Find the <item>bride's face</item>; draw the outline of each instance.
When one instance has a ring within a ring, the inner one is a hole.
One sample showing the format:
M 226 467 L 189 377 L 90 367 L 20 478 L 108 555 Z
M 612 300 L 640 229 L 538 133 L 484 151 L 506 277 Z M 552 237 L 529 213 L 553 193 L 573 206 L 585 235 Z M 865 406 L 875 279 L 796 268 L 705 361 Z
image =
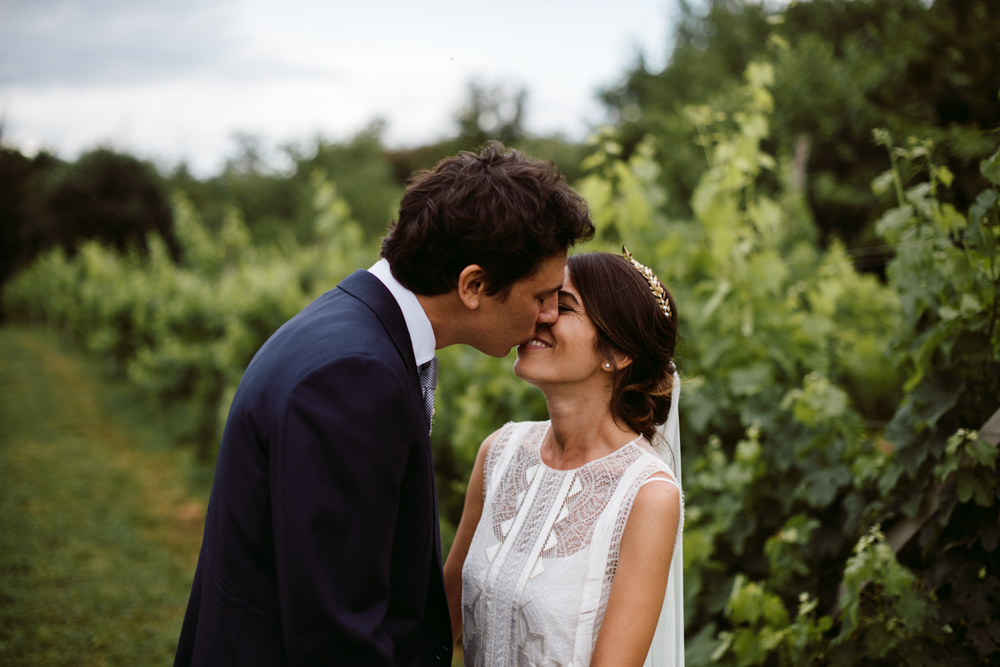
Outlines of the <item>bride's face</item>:
M 533 339 L 527 343 L 518 346 L 514 370 L 516 376 L 535 385 L 580 383 L 588 381 L 604 372 L 602 366 L 605 360 L 599 357 L 596 351 L 597 331 L 584 309 L 583 302 L 567 270 L 563 286 L 558 295 L 559 318 L 550 326 L 539 326 Z

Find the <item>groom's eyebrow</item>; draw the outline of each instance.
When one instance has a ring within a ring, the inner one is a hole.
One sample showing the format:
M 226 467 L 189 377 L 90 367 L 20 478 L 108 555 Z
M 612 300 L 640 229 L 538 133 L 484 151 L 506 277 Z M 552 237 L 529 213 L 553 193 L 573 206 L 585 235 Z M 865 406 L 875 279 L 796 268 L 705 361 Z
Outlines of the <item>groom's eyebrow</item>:
M 560 282 L 560 284 L 551 288 L 543 290 L 544 291 L 539 292 L 539 296 L 547 295 L 555 293 L 561 293 L 561 289 L 563 285 Z

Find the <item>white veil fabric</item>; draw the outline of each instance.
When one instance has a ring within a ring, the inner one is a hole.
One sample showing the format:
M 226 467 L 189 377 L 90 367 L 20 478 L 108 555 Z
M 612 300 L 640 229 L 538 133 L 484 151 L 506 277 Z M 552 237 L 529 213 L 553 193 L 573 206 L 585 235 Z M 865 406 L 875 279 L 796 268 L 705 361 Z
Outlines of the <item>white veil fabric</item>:
M 679 419 L 680 376 L 675 372 L 673 378 L 670 410 L 666 423 L 659 429 L 654 447 L 673 472 L 681 492 L 681 512 L 664 601 L 652 643 L 643 667 L 684 667 L 684 605 L 683 582 L 683 544 L 684 502 L 681 475 L 681 457 Z

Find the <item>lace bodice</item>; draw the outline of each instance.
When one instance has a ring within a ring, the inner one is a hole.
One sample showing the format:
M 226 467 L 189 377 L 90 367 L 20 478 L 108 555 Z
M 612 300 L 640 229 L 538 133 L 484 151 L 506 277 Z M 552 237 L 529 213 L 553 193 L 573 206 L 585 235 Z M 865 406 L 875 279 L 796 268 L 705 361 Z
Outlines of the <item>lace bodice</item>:
M 588 666 L 605 610 L 618 561 L 620 541 L 634 500 L 641 485 L 658 471 L 675 478 L 665 462 L 634 441 L 606 456 L 572 470 L 558 471 L 541 462 L 540 446 L 549 422 L 508 423 L 495 437 L 486 460 L 484 509 L 463 568 L 463 614 L 465 666 L 487 667 L 519 665 Z

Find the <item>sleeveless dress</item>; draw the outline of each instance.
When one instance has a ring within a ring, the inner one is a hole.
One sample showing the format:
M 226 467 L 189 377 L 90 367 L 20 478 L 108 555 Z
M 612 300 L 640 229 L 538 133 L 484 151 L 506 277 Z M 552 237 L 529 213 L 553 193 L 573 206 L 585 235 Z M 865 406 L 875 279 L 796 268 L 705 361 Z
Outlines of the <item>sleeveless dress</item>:
M 497 434 L 486 459 L 484 509 L 464 564 L 462 604 L 465 663 L 466 667 L 501 667 L 511 665 L 586 667 L 589 663 L 604 615 L 617 565 L 621 538 L 634 500 L 641 486 L 655 473 L 664 472 L 676 486 L 676 477 L 663 460 L 639 445 L 640 438 L 601 458 L 572 470 L 559 471 L 546 466 L 540 458 L 540 446 L 550 422 L 507 423 Z M 677 600 L 668 581 L 668 592 L 657 630 L 666 621 L 671 629 L 677 625 Z M 678 665 L 673 645 L 669 659 L 655 661 L 662 665 Z M 683 625 L 680 621 L 680 660 L 683 664 Z M 645 664 L 654 664 L 655 644 Z M 680 559 L 680 549 L 675 547 L 674 561 Z

